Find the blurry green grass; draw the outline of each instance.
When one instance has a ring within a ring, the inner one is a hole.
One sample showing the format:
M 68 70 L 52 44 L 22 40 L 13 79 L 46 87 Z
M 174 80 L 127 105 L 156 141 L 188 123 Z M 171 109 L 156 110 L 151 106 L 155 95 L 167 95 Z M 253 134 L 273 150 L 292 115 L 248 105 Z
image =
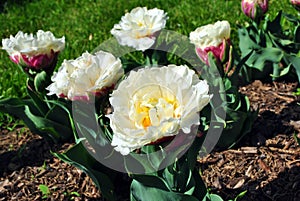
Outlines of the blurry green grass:
M 105 40 L 111 37 L 110 31 L 114 24 L 119 22 L 122 15 L 133 8 L 139 6 L 145 6 L 149 8 L 157 7 L 166 11 L 169 17 L 166 28 L 187 35 L 198 27 L 206 24 L 225 19 L 231 22 L 233 43 L 237 46 L 237 24 L 244 25 L 248 20 L 243 14 L 240 7 L 240 0 L 196 0 L 188 0 L 184 1 L 176 0 L 119 0 L 117 1 L 105 0 L 8 0 L 1 0 L 0 19 L 1 25 L 0 34 L 1 38 L 7 38 L 11 35 L 15 35 L 19 30 L 29 33 L 34 33 L 40 29 L 53 32 L 56 37 L 66 36 L 66 48 L 60 56 L 58 67 L 63 59 L 73 59 L 79 56 L 86 51 L 91 51 Z M 0 98 L 13 96 L 20 97 L 25 96 L 25 77 L 14 63 L 9 60 L 7 54 L 4 50 L 0 50 Z M 296 14 L 294 8 L 290 5 L 288 0 L 276 1 L 278 0 L 270 0 L 269 13 L 274 16 L 276 12 L 281 9 L 292 14 Z

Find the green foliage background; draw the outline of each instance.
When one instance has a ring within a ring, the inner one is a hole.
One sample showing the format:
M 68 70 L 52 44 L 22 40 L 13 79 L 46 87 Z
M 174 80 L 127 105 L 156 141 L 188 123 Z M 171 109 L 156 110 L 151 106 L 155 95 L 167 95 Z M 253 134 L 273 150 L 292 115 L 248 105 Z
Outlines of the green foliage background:
M 168 13 L 169 19 L 167 23 L 166 29 L 173 30 L 188 36 L 190 32 L 200 26 L 220 20 L 227 20 L 231 23 L 232 31 L 232 40 L 236 48 L 238 44 L 237 37 L 237 25 L 245 25 L 249 20 L 241 11 L 240 0 L 188 0 L 184 1 L 176 0 L 119 0 L 117 1 L 107 0 L 6 0 L 0 0 L 0 35 L 2 39 L 14 35 L 20 30 L 27 33 L 34 33 L 40 29 L 53 32 L 56 37 L 66 36 L 66 48 L 59 57 L 58 68 L 64 59 L 74 59 L 86 51 L 91 51 L 104 41 L 112 37 L 110 31 L 114 24 L 118 23 L 124 13 L 138 6 L 145 6 L 149 8 L 157 7 L 164 10 Z M 0 98 L 13 96 L 16 97 L 21 97 L 25 96 L 25 75 L 18 68 L 15 64 L 10 61 L 7 54 L 4 50 L 0 50 Z M 296 15 L 297 11 L 292 7 L 288 0 L 269 0 L 269 13 L 272 17 L 281 9 L 289 13 Z

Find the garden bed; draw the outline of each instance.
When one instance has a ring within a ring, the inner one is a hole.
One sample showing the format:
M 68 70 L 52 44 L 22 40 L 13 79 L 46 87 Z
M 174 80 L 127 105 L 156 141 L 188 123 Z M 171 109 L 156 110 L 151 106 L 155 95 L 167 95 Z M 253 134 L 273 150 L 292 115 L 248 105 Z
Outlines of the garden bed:
M 199 158 L 198 163 L 202 173 L 202 178 L 212 192 L 220 195 L 226 200 L 233 198 L 246 189 L 246 195 L 239 200 L 289 200 L 293 201 L 300 200 L 300 148 L 293 135 L 300 133 L 300 113 L 299 98 L 292 93 L 297 88 L 297 83 L 285 83 L 281 82 L 265 83 L 256 81 L 251 84 L 240 88 L 241 92 L 249 97 L 253 109 L 259 109 L 258 118 L 255 122 L 251 133 L 246 136 L 236 147 L 228 150 L 215 150 L 205 158 Z M 50 151 L 62 152 L 72 145 L 71 143 L 59 144 L 51 144 L 37 135 L 33 134 L 26 128 L 22 127 L 9 131 L 2 128 L 0 135 L 0 201 L 7 200 L 41 200 L 43 196 L 45 200 L 102 200 L 101 194 L 87 175 L 74 167 L 60 161 L 51 155 Z M 120 196 L 119 200 L 129 200 L 129 184 L 119 184 L 117 189 Z M 43 194 L 39 186 L 41 184 L 46 185 L 49 189 L 49 194 Z

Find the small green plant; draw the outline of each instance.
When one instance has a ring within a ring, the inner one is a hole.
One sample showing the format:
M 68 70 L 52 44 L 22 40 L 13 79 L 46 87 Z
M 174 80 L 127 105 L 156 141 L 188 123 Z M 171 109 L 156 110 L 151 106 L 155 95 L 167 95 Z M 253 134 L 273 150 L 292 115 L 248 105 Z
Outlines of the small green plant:
M 293 134 L 295 135 L 293 135 L 295 140 L 298 144 L 299 146 L 300 144 L 300 139 L 296 133 Z
M 48 198 L 50 194 L 50 190 L 49 190 L 48 186 L 41 184 L 40 183 L 39 187 L 38 187 L 42 194 L 42 199 L 47 199 Z
M 47 169 L 47 166 L 46 161 L 44 161 L 42 166 L 37 169 L 40 171 L 42 171 Z
M 210 193 L 210 189 L 208 189 L 208 191 L 206 195 L 202 201 L 224 201 L 223 198 L 216 194 Z M 245 196 L 245 195 L 247 192 L 247 190 L 246 190 L 242 192 L 233 199 L 227 200 L 230 201 L 237 201 L 244 196 Z
M 231 201 L 236 201 L 241 198 L 244 197 L 247 192 L 247 190 L 244 191 L 240 193 L 240 194 L 236 196 L 234 200 L 228 200 Z
M 64 192 L 64 195 L 67 196 L 68 200 L 74 200 L 76 196 L 77 197 L 80 197 L 80 194 L 78 192 L 74 191 L 70 192 Z
M 223 201 L 223 200 L 219 195 L 215 194 L 211 194 L 208 192 L 202 201 Z
M 24 123 L 20 120 L 17 119 L 10 115 L 6 113 L 0 113 L 0 127 L 3 129 L 8 129 L 6 130 L 11 131 L 15 130 L 16 127 L 20 126 L 24 126 Z
M 33 174 L 30 175 L 30 179 L 32 182 L 35 178 L 35 175 Z
M 293 91 L 293 95 L 300 96 L 300 88 L 296 88 L 298 89 L 294 92 Z

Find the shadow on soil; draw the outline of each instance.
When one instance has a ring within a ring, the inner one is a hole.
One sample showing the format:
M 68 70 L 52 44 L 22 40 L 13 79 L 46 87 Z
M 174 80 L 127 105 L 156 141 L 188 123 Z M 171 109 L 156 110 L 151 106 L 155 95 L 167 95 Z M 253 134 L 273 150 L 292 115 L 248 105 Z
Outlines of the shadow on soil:
M 222 197 L 226 200 L 232 199 L 232 195 L 236 195 L 240 192 L 247 190 L 247 193 L 241 198 L 237 200 L 242 201 L 296 201 L 300 200 L 300 166 L 299 166 L 293 164 L 291 168 L 287 168 L 283 171 L 278 174 L 277 178 L 273 180 L 263 187 L 259 186 L 261 182 L 260 180 L 250 182 L 246 185 L 239 189 L 231 189 L 221 190 Z
M 277 114 L 271 111 L 266 110 L 260 114 L 254 123 L 252 131 L 247 135 L 241 141 L 236 147 L 245 146 L 260 146 L 265 144 L 266 140 L 276 136 L 276 134 L 284 134 L 289 135 L 294 133 L 296 129 L 291 125 L 291 121 L 300 121 L 300 106 L 297 101 L 295 101 L 289 104 L 288 104 L 286 108 L 282 110 L 279 114 Z M 299 133 L 300 131 L 300 124 L 299 126 Z
M 298 151 L 290 151 L 294 154 L 289 155 L 288 149 L 286 153 L 273 153 L 279 157 L 274 157 L 271 164 L 275 166 L 270 169 L 274 168 L 279 169 L 278 174 L 266 172 L 259 178 L 254 181 L 246 181 L 240 188 L 234 189 L 227 188 L 215 189 L 217 194 L 221 195 L 224 200 L 234 199 L 238 194 L 246 190 L 247 191 L 246 195 L 238 200 L 243 201 L 300 201 L 300 153 L 294 153 Z M 261 113 L 255 123 L 251 132 L 241 140 L 239 144 L 235 148 L 237 149 L 243 147 L 265 147 L 267 150 L 266 141 L 273 138 L 278 135 L 291 136 L 295 133 L 300 133 L 300 122 L 298 128 L 292 125 L 291 122 L 295 121 L 299 122 L 300 118 L 300 108 L 299 101 L 295 101 L 287 105 L 287 107 L 278 113 L 272 112 L 267 110 Z M 278 148 L 283 149 L 283 144 L 280 143 L 272 145 L 274 147 L 278 146 Z M 238 176 L 240 178 L 248 178 L 243 174 Z M 286 164 L 285 169 L 280 163 Z M 252 160 L 250 156 L 247 160 Z M 245 172 L 248 167 L 244 167 Z M 222 169 L 222 165 L 218 168 Z M 225 181 L 223 182 L 227 183 L 230 181 Z M 300 146 L 296 144 L 293 146 Z M 255 162 L 251 164 L 255 164 Z
M 12 151 L 8 151 L 1 154 L 0 155 L 0 176 L 2 177 L 4 173 L 9 174 L 14 171 L 19 170 L 23 167 L 28 166 L 42 166 L 45 160 L 53 158 L 53 156 L 50 152 L 50 150 L 55 151 L 59 150 L 61 146 L 62 145 L 57 145 L 51 144 L 45 140 L 43 139 L 34 139 L 22 145 L 19 149 Z

